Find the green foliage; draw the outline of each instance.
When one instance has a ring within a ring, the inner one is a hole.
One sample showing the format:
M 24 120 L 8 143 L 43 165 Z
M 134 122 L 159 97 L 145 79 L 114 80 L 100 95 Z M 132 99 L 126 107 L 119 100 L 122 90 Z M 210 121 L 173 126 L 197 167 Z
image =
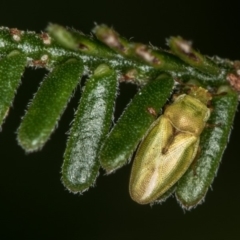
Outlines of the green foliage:
M 168 43 L 170 48 L 176 55 L 177 56 L 185 62 L 199 70 L 205 73 L 210 74 L 217 76 L 220 74 L 221 70 L 217 65 L 215 62 L 204 56 L 199 53 L 191 47 L 191 43 L 187 42 L 180 37 L 175 38 L 173 37 L 169 39 Z
M 12 103 L 16 89 L 18 86 L 20 82 L 21 76 L 24 70 L 26 63 L 26 56 L 17 51 L 12 51 L 4 58 L 0 61 L 0 87 L 1 91 L 0 98 L 0 126 L 2 125 L 3 121 L 7 115 L 9 110 L 9 107 Z
M 63 182 L 68 189 L 73 192 L 81 192 L 89 188 L 94 182 L 98 174 L 100 164 L 97 158 L 99 153 L 100 147 L 109 130 L 113 114 L 116 91 L 117 87 L 117 77 L 116 73 L 105 65 L 101 65 L 95 70 L 93 75 L 87 82 L 72 126 L 64 158 L 64 163 L 62 168 Z
M 226 146 L 229 136 L 231 128 L 235 113 L 237 109 L 238 101 L 238 94 L 225 86 L 218 90 L 218 95 L 214 96 L 212 103 L 212 108 L 214 109 L 208 122 L 210 124 L 205 130 L 202 135 L 200 144 L 201 148 L 201 151 L 195 163 L 188 170 L 178 183 L 176 194 L 177 199 L 183 207 L 189 209 L 192 207 L 196 206 L 199 202 L 203 201 L 207 191 L 209 187 L 212 183 L 215 176 L 221 160 L 224 149 L 223 146 Z M 221 95 L 223 90 L 224 95 Z
M 152 123 L 155 121 L 159 111 L 166 102 L 167 98 L 171 92 L 174 84 L 172 78 L 167 75 L 161 75 L 161 76 L 151 81 L 142 88 L 134 98 L 122 115 L 118 122 L 112 130 L 103 145 L 100 155 L 100 162 L 102 166 L 106 171 L 110 172 L 117 169 L 127 162 L 131 157 L 139 142 L 144 136 Z
M 56 24 L 52 24 L 47 27 L 47 32 L 39 33 L 21 31 L 17 29 L 0 28 L 0 125 L 7 115 L 25 67 L 39 67 L 49 69 L 49 73 L 45 78 L 29 107 L 18 130 L 18 143 L 28 152 L 38 150 L 42 148 L 55 128 L 67 104 L 83 75 L 88 77 L 84 91 L 70 131 L 62 171 L 64 184 L 71 192 L 83 192 L 94 184 L 100 165 L 108 172 L 112 172 L 126 163 L 131 157 L 140 142 L 149 130 L 150 125 L 155 121 L 167 100 L 171 103 L 172 93 L 184 94 L 189 85 L 200 85 L 209 91 L 213 99 L 211 103 L 213 108 L 209 122 L 214 127 L 205 129 L 200 138 L 200 153 L 185 175 L 167 192 L 162 195 L 164 199 L 176 190 L 176 196 L 182 207 L 188 209 L 197 205 L 204 197 L 215 175 L 224 150 L 226 146 L 237 105 L 240 88 L 240 66 L 237 62 L 204 56 L 192 48 L 191 44 L 180 37 L 173 37 L 168 40 L 170 50 L 166 51 L 155 47 L 129 41 L 107 26 L 101 25 L 95 27 L 93 36 L 88 36 L 74 30 L 65 28 Z M 140 89 L 132 101 L 126 108 L 116 125 L 111 129 L 112 118 L 115 98 L 117 93 L 117 82 L 127 82 L 138 85 Z M 169 142 L 169 146 L 177 135 L 177 128 Z
M 23 119 L 18 131 L 18 141 L 21 146 L 27 151 L 34 151 L 40 149 L 45 143 L 49 138 L 66 106 L 71 96 L 73 91 L 76 87 L 81 77 L 83 72 L 83 68 L 82 63 L 73 59 L 71 59 L 66 62 L 58 66 L 46 77 L 31 103 L 27 112 Z

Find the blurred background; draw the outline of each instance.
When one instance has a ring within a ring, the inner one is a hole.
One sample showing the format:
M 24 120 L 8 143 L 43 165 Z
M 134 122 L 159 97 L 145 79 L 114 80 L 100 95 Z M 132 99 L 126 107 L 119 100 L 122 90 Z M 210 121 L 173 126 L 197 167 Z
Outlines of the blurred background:
M 240 156 L 238 151 L 240 142 L 240 114 L 237 112 L 228 146 L 224 154 L 222 163 L 211 189 L 208 193 L 204 204 L 189 212 L 183 211 L 173 197 L 161 205 L 147 206 L 141 206 L 131 200 L 128 191 L 128 186 L 131 164 L 125 166 L 114 174 L 106 176 L 102 171 L 94 187 L 82 195 L 75 195 L 68 192 L 63 186 L 60 180 L 61 176 L 60 172 L 66 143 L 66 135 L 80 96 L 80 90 L 78 89 L 62 118 L 57 129 L 41 152 L 26 154 L 16 142 L 16 131 L 29 101 L 38 88 L 40 82 L 47 71 L 27 69 L 24 75 L 12 108 L 0 135 L 0 239 L 66 239 L 70 240 L 81 239 L 177 239 L 204 239 L 208 240 L 223 239 L 240 239 L 240 195 L 239 191 L 240 179 Z M 240 59 L 240 28 L 239 13 L 240 5 L 239 1 L 228 0 L 223 2 L 204 0 L 199 1 L 153 0 L 144 1 L 140 0 L 116 1 L 105 0 L 97 1 L 90 0 L 82 1 L 76 1 L 70 0 L 62 2 L 40 1 L 21 1 L 1 0 L 0 7 L 0 25 L 38 32 L 44 30 L 49 22 L 56 23 L 78 29 L 88 34 L 96 23 L 104 23 L 113 27 L 124 36 L 138 42 L 148 43 L 165 48 L 166 38 L 179 35 L 193 42 L 195 47 L 203 53 L 211 56 L 217 55 L 223 58 Z M 137 91 L 135 86 L 121 84 L 116 106 L 116 118 Z

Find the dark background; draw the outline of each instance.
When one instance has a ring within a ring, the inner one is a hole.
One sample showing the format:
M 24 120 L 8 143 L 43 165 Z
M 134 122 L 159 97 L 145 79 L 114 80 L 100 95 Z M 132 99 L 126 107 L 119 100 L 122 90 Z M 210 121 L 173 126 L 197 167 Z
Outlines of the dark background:
M 200 239 L 214 240 L 219 239 L 227 239 L 232 240 L 240 238 L 240 199 L 239 186 L 240 158 L 239 154 L 240 136 L 240 115 L 237 113 L 229 144 L 224 154 L 222 163 L 211 190 L 207 193 L 206 202 L 190 212 L 184 212 L 173 198 L 169 199 L 161 205 L 149 206 L 141 206 L 131 200 L 128 193 L 128 185 L 130 170 L 130 165 L 125 166 L 114 174 L 105 177 L 102 171 L 95 187 L 81 195 L 74 195 L 65 190 L 60 180 L 60 172 L 66 140 L 66 134 L 80 95 L 79 89 L 65 112 L 57 130 L 42 150 L 36 153 L 27 154 L 16 144 L 16 132 L 29 100 L 37 89 L 40 81 L 46 72 L 42 70 L 35 70 L 27 69 L 25 73 L 9 116 L 0 135 L 0 239 L 67 239 L 71 240 L 80 239 Z M 93 27 L 95 22 L 108 24 L 113 27 L 124 36 L 128 38 L 133 37 L 137 41 L 164 47 L 166 37 L 180 35 L 194 42 L 194 46 L 206 55 L 218 55 L 223 58 L 240 59 L 240 13 L 240 4 L 230 0 L 220 3 L 216 1 L 175 1 L 160 0 L 136 1 L 132 0 L 126 1 L 103 0 L 99 1 L 85 0 L 57 2 L 45 1 L 19 1 L 1 0 L 0 7 L 0 25 L 26 30 L 43 31 L 49 22 L 57 23 L 76 28 L 88 34 Z M 130 85 L 121 85 L 117 106 L 117 117 L 136 91 L 135 87 Z

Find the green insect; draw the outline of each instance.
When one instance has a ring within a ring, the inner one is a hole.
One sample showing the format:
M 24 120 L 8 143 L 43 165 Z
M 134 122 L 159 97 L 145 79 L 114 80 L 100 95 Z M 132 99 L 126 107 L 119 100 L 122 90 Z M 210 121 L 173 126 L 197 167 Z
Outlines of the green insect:
M 193 87 L 189 94 L 183 94 L 177 97 L 173 104 L 167 107 L 163 115 L 154 122 L 138 149 L 133 165 L 130 180 L 130 187 L 129 185 L 130 194 L 133 200 L 141 204 L 148 204 L 160 199 L 183 175 L 196 157 L 199 146 L 200 136 L 210 116 L 210 110 L 207 106 L 207 104 L 211 99 L 211 95 L 207 90 L 200 87 Z

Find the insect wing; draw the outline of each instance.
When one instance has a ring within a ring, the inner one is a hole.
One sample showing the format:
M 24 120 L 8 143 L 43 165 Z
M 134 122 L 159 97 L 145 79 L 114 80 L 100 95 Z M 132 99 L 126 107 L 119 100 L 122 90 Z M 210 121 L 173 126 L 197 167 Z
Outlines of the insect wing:
M 189 167 L 196 155 L 199 143 L 199 138 L 189 133 L 180 132 L 176 135 L 174 135 L 174 129 L 171 123 L 165 116 L 161 116 L 154 124 L 146 137 L 141 144 L 136 155 L 132 170 L 130 181 L 130 194 L 133 200 L 141 204 L 146 204 L 154 201 L 160 197 L 172 186 L 176 183 Z

